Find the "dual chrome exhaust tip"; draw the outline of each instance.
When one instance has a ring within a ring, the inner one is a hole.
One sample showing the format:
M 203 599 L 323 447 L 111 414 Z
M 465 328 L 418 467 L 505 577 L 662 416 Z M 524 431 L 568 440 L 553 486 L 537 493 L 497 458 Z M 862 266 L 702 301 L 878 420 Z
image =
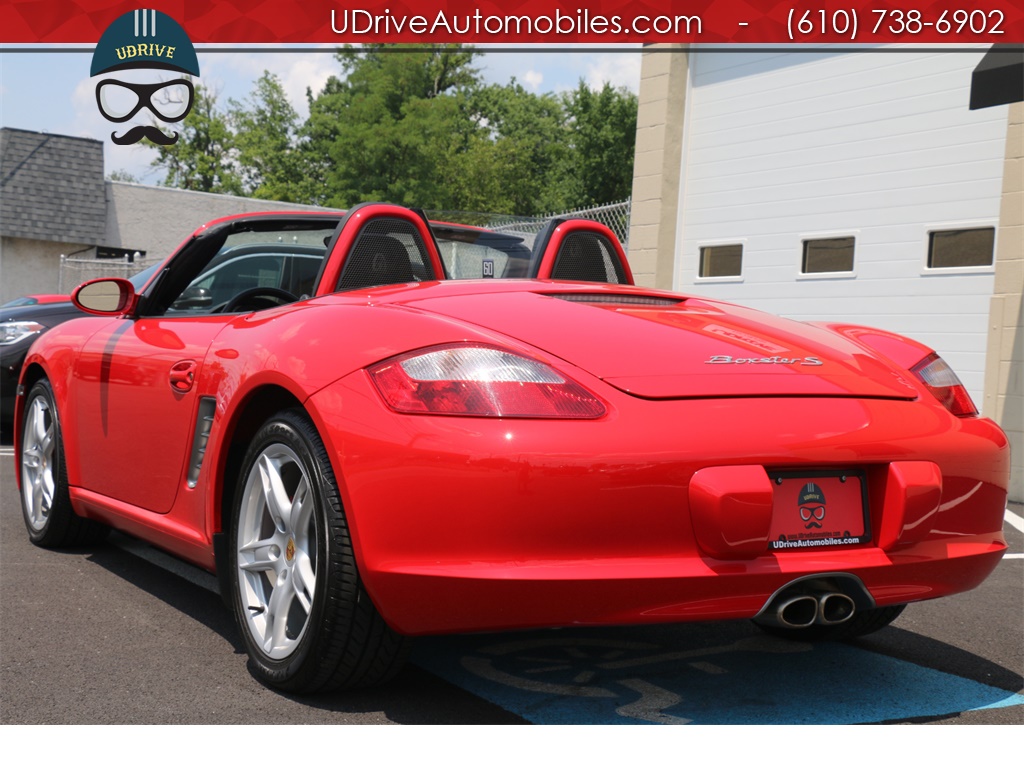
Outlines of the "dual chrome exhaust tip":
M 850 574 L 823 574 L 793 581 L 780 589 L 770 598 L 754 620 L 758 623 L 789 629 L 803 629 L 813 626 L 833 626 L 843 624 L 851 620 L 859 610 L 874 608 L 874 600 L 858 578 Z
M 759 616 L 759 620 L 786 628 L 805 628 L 816 624 L 826 626 L 841 624 L 851 619 L 856 611 L 856 603 L 851 597 L 840 592 L 827 592 L 812 594 L 802 594 L 780 598 L 766 611 Z

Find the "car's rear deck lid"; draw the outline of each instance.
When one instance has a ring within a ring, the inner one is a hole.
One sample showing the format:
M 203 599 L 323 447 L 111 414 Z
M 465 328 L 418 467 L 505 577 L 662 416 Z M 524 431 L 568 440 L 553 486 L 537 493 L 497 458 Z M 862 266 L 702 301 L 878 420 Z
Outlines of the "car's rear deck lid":
M 521 340 L 583 369 L 623 391 L 639 397 L 662 399 L 704 397 L 779 396 L 831 396 L 915 399 L 919 392 L 898 372 L 847 339 L 827 330 L 725 303 L 652 292 L 648 297 L 635 288 L 618 291 L 596 286 L 591 290 L 570 290 L 553 283 L 550 291 L 514 290 L 504 293 L 449 295 L 410 302 L 417 307 L 463 320 Z

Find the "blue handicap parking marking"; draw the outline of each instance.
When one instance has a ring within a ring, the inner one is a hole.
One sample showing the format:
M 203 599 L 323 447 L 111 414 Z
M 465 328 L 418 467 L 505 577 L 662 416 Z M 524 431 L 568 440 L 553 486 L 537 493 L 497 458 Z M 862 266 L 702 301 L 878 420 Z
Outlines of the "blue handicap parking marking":
M 796 643 L 759 634 L 727 633 L 710 639 L 701 634 L 696 642 L 682 629 L 677 627 L 616 630 L 576 630 L 419 639 L 412 660 L 418 666 L 535 724 L 851 724 L 934 716 L 984 708 L 1024 706 L 1024 696 L 841 643 Z

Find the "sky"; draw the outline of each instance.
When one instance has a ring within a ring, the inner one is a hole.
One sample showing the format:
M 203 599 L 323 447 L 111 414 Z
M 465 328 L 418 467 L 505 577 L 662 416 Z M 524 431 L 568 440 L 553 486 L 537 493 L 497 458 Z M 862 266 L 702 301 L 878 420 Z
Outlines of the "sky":
M 106 174 L 121 169 L 144 183 L 158 184 L 164 172 L 149 165 L 156 153 L 147 142 L 120 148 L 109 140 L 112 130 L 123 131 L 124 127 L 107 122 L 98 112 L 94 84 L 101 79 L 88 77 L 92 54 L 60 51 L 41 53 L 16 52 L 5 46 L 0 49 L 0 126 L 104 140 Z M 527 89 L 537 93 L 560 92 L 575 88 L 581 79 L 595 89 L 607 82 L 637 92 L 640 83 L 640 46 L 624 45 L 621 53 L 589 50 L 584 46 L 552 48 L 550 52 L 485 53 L 474 61 L 486 82 L 505 84 L 514 78 Z M 266 70 L 278 75 L 295 109 L 305 118 L 307 87 L 317 93 L 332 74 L 340 74 L 340 67 L 333 56 L 334 46 L 324 45 L 301 52 L 231 53 L 208 53 L 197 47 L 202 85 L 218 94 L 219 103 L 225 107 L 229 98 L 243 100 L 251 91 L 255 80 Z

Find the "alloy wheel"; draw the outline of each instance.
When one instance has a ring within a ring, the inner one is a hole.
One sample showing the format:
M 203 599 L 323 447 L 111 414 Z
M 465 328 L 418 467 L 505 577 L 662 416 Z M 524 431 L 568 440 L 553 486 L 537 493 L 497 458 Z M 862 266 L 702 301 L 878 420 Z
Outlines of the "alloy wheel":
M 264 449 L 252 464 L 243 493 L 236 534 L 237 560 L 237 583 L 249 633 L 255 643 L 267 657 L 278 661 L 293 654 L 307 629 L 315 595 L 318 545 L 315 516 L 316 497 L 303 464 L 295 452 L 286 445 L 275 443 Z
M 40 395 L 34 398 L 28 406 L 23 432 L 21 466 L 22 470 L 22 489 L 25 517 L 32 530 L 38 532 L 45 528 L 53 503 L 55 488 L 54 465 L 54 450 L 57 443 L 56 434 L 56 423 L 46 398 Z

